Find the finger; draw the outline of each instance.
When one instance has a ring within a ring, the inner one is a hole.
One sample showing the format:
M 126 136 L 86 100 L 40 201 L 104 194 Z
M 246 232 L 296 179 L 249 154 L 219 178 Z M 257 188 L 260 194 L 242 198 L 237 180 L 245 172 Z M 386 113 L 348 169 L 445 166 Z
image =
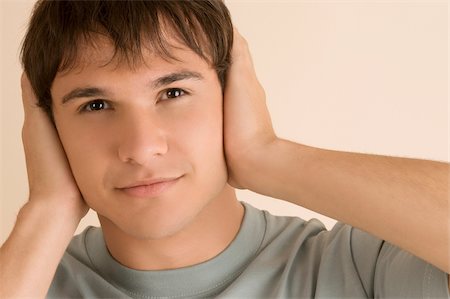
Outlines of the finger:
M 22 96 L 23 106 L 26 114 L 31 111 L 36 110 L 43 110 L 39 107 L 38 103 L 38 99 L 34 91 L 30 81 L 26 73 L 27 72 L 23 72 L 21 78 L 21 84 Z
M 233 38 L 232 57 L 232 61 L 234 62 L 238 61 L 242 62 L 249 63 L 253 66 L 253 64 L 250 52 L 248 45 L 247 40 L 241 35 L 236 27 L 233 27 L 233 32 L 234 36 Z

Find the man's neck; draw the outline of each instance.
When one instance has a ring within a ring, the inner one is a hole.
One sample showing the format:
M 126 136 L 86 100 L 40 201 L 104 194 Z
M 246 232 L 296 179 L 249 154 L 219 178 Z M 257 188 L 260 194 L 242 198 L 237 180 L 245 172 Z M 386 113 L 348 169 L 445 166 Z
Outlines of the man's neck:
M 237 200 L 234 188 L 226 185 L 222 192 L 215 198 L 209 202 L 193 221 L 181 230 L 174 234 L 160 239 L 152 240 L 138 239 L 123 232 L 108 219 L 99 215 L 107 248 L 111 254 L 118 262 L 127 267 L 138 270 L 157 270 L 181 268 L 201 263 L 218 255 L 233 241 L 239 230 L 244 214 L 244 206 Z

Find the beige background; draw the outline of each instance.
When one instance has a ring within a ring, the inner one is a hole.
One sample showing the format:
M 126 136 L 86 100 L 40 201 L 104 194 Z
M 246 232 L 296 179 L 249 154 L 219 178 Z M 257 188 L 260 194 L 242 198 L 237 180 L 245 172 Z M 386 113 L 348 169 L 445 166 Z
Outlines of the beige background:
M 259 77 L 265 87 L 274 126 L 279 136 L 312 146 L 329 149 L 449 161 L 448 48 L 448 1 L 363 1 L 227 1 L 236 25 L 249 42 Z M 19 80 L 21 72 L 18 60 L 19 46 L 34 1 L 0 0 L 1 66 L 0 78 L 1 94 L 1 187 L 1 223 L 0 243 L 4 241 L 13 226 L 17 212 L 27 198 L 27 179 L 20 134 L 23 117 L 20 96 Z M 333 220 L 287 203 L 261 196 L 248 191 L 238 191 L 239 198 L 276 214 L 295 215 L 305 218 L 318 217 L 329 227 L 335 224 Z M 80 225 L 78 232 L 87 225 L 98 225 L 95 213 L 90 212 Z

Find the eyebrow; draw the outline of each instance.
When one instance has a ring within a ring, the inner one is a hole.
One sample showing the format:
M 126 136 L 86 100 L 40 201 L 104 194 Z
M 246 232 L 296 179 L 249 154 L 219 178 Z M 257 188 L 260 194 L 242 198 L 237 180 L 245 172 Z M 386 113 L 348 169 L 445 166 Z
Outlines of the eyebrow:
M 200 73 L 196 72 L 188 71 L 182 71 L 180 72 L 172 73 L 159 78 L 155 80 L 154 80 L 152 84 L 153 88 L 157 88 L 168 85 L 174 82 L 188 79 L 201 80 L 204 78 L 203 77 Z
M 65 104 L 70 101 L 77 98 L 80 98 L 105 96 L 107 93 L 106 91 L 100 88 L 94 87 L 86 87 L 84 88 L 75 88 L 75 89 L 71 91 L 62 98 L 62 104 Z
M 178 81 L 191 79 L 196 80 L 202 80 L 203 76 L 198 72 L 186 71 L 181 71 L 168 74 L 158 78 L 152 81 L 150 85 L 154 88 L 159 88 L 170 84 Z M 103 97 L 108 95 L 108 92 L 104 89 L 96 87 L 79 87 L 81 88 L 76 88 L 71 91 L 62 97 L 62 104 L 65 104 L 70 101 L 78 98 L 97 97 Z

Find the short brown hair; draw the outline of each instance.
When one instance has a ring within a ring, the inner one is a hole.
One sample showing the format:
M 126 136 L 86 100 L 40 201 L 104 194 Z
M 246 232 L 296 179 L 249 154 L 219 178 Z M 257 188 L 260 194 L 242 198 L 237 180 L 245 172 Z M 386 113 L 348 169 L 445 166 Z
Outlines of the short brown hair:
M 221 0 L 148 1 L 142 0 L 115 1 L 101 0 L 75 1 L 66 0 L 62 1 L 40 0 L 35 5 L 21 51 L 21 58 L 23 67 L 37 96 L 40 106 L 52 117 L 52 101 L 50 89 L 56 74 L 74 67 L 77 58 L 80 42 L 90 42 L 97 34 L 106 35 L 114 45 L 115 53 L 132 65 L 142 59 L 142 48 L 144 44 L 163 57 L 171 58 L 168 41 L 164 34 L 164 24 L 169 26 L 171 34 L 205 60 L 216 70 L 222 89 L 225 84 L 226 73 L 230 63 L 233 38 L 233 29 L 229 11 Z

